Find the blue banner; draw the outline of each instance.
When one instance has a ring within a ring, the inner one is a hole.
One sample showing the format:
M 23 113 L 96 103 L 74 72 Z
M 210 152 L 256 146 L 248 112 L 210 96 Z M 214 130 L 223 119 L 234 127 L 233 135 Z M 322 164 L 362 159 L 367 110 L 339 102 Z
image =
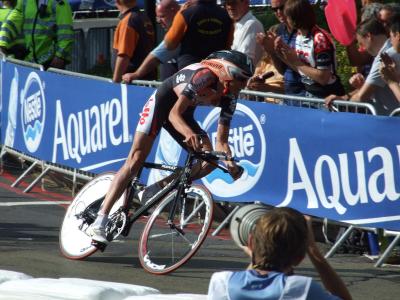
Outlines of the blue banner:
M 345 113 L 334 113 L 306 108 L 282 106 L 242 100 L 238 104 L 229 134 L 229 143 L 233 153 L 245 169 L 244 175 L 236 182 L 217 170 L 202 180 L 217 200 L 243 202 L 259 201 L 276 206 L 291 206 L 305 213 L 360 225 L 400 230 L 400 137 L 394 134 L 400 126 L 400 118 L 395 118 Z M 142 107 L 154 90 L 150 88 L 129 86 L 40 71 L 2 61 L 2 130 L 1 143 L 43 160 L 96 173 L 119 168 L 130 150 L 132 140 Z M 172 163 L 184 155 L 167 134 L 162 132 L 162 138 L 156 142 L 149 159 Z M 216 129 L 220 109 L 199 107 L 196 112 L 196 118 L 215 143 Z M 157 180 L 158 174 L 151 174 L 150 180 Z

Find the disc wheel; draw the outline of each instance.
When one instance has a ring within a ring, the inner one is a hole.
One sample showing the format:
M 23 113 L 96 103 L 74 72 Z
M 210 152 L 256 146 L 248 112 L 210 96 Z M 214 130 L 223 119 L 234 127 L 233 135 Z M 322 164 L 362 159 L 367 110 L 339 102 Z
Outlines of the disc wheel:
M 145 270 L 153 274 L 166 274 L 177 269 L 189 260 L 197 251 L 205 239 L 212 224 L 213 210 L 213 204 L 212 197 L 208 191 L 204 186 L 194 185 L 188 190 L 187 195 L 182 201 L 178 201 L 173 218 L 170 223 L 168 220 L 173 201 L 176 195 L 175 191 L 166 196 L 156 208 L 150 217 L 140 237 L 139 246 L 139 259 L 141 264 Z

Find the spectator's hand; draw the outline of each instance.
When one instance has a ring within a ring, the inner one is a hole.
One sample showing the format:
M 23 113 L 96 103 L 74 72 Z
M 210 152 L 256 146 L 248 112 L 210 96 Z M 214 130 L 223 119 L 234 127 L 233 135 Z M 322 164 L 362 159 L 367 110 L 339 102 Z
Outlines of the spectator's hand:
M 350 85 L 355 89 L 360 89 L 365 82 L 365 78 L 361 73 L 357 73 L 353 75 L 352 75 L 350 79 L 349 80 Z
M 397 74 L 396 68 L 394 63 L 386 64 L 382 63 L 380 67 L 380 73 L 383 79 L 389 84 L 393 82 L 394 82 L 398 83 L 400 79 L 400 75 L 398 72 Z
M 327 96 L 325 99 L 325 104 L 326 108 L 329 108 L 327 109 L 332 110 L 332 104 L 334 100 L 338 100 L 340 97 L 336 95 L 332 95 L 334 94 Z
M 127 83 L 131 83 L 134 80 L 138 79 L 139 77 L 137 73 L 135 72 L 131 73 L 127 73 L 122 76 L 122 80 Z
M 291 48 L 290 46 L 283 42 L 283 41 L 280 37 L 275 40 L 275 49 L 279 57 L 287 64 L 293 67 L 297 66 L 297 65 L 301 64 L 301 61 L 296 52 L 295 49 Z
M 256 81 L 249 81 L 246 87 L 247 89 L 252 90 L 264 92 L 268 91 L 267 90 L 267 83 L 266 85 L 264 81 L 260 81 L 254 80 Z
M 308 245 L 311 246 L 315 246 L 315 237 L 313 232 L 312 221 L 312 217 L 308 216 L 309 215 L 304 215 L 305 220 L 306 220 L 308 232 Z
M 267 53 L 272 54 L 273 54 L 275 50 L 274 47 L 275 41 L 277 37 L 278 36 L 274 33 L 270 31 L 265 32 L 267 33 L 257 33 L 256 37 L 257 43 L 258 43 L 263 46 L 264 49 Z
M 246 255 L 250 257 L 250 258 L 252 257 L 252 253 L 251 249 L 247 246 L 240 246 L 240 247 Z
M 52 60 L 49 66 L 50 67 L 61 69 L 64 69 L 65 65 L 65 61 L 62 59 L 56 56 L 52 59 Z
M 256 75 L 252 77 L 248 80 L 248 82 L 246 88 L 250 89 L 251 90 L 255 90 L 262 91 L 265 86 L 265 82 L 261 76 L 262 75 Z
M 395 66 L 395 62 L 394 61 L 387 53 L 383 52 L 380 55 L 381 62 L 386 66 Z

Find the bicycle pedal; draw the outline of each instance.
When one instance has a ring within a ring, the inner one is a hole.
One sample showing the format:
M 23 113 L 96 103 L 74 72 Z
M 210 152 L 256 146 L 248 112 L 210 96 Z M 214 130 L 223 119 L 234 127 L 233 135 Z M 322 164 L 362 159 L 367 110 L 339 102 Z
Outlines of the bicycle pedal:
M 91 245 L 92 245 L 102 252 L 104 252 L 107 246 L 107 245 L 108 244 L 104 243 L 98 241 L 92 240 Z

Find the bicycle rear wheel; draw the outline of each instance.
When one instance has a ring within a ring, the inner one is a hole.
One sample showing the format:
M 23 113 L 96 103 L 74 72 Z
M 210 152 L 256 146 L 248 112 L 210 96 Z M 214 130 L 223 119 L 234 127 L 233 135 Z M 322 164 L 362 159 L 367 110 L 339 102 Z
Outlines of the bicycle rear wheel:
M 59 236 L 60 249 L 63 255 L 70 259 L 83 259 L 91 255 L 99 249 L 92 244 L 92 239 L 87 232 L 87 230 L 97 216 L 98 211 L 110 186 L 115 174 L 114 172 L 109 172 L 101 174 L 90 181 L 82 188 L 73 200 L 67 210 L 63 221 Z M 120 207 L 123 205 L 124 197 L 122 196 L 114 205 L 110 212 L 110 216 Z
M 188 261 L 196 252 L 203 242 L 207 235 L 212 223 L 213 211 L 213 202 L 212 197 L 206 188 L 198 185 L 194 185 L 188 190 L 186 199 L 177 202 L 177 206 L 171 224 L 167 223 L 172 203 L 176 195 L 176 191 L 169 194 L 157 207 L 152 214 L 143 231 L 140 237 L 139 246 L 139 259 L 141 264 L 145 270 L 153 274 L 166 274 L 175 270 Z

